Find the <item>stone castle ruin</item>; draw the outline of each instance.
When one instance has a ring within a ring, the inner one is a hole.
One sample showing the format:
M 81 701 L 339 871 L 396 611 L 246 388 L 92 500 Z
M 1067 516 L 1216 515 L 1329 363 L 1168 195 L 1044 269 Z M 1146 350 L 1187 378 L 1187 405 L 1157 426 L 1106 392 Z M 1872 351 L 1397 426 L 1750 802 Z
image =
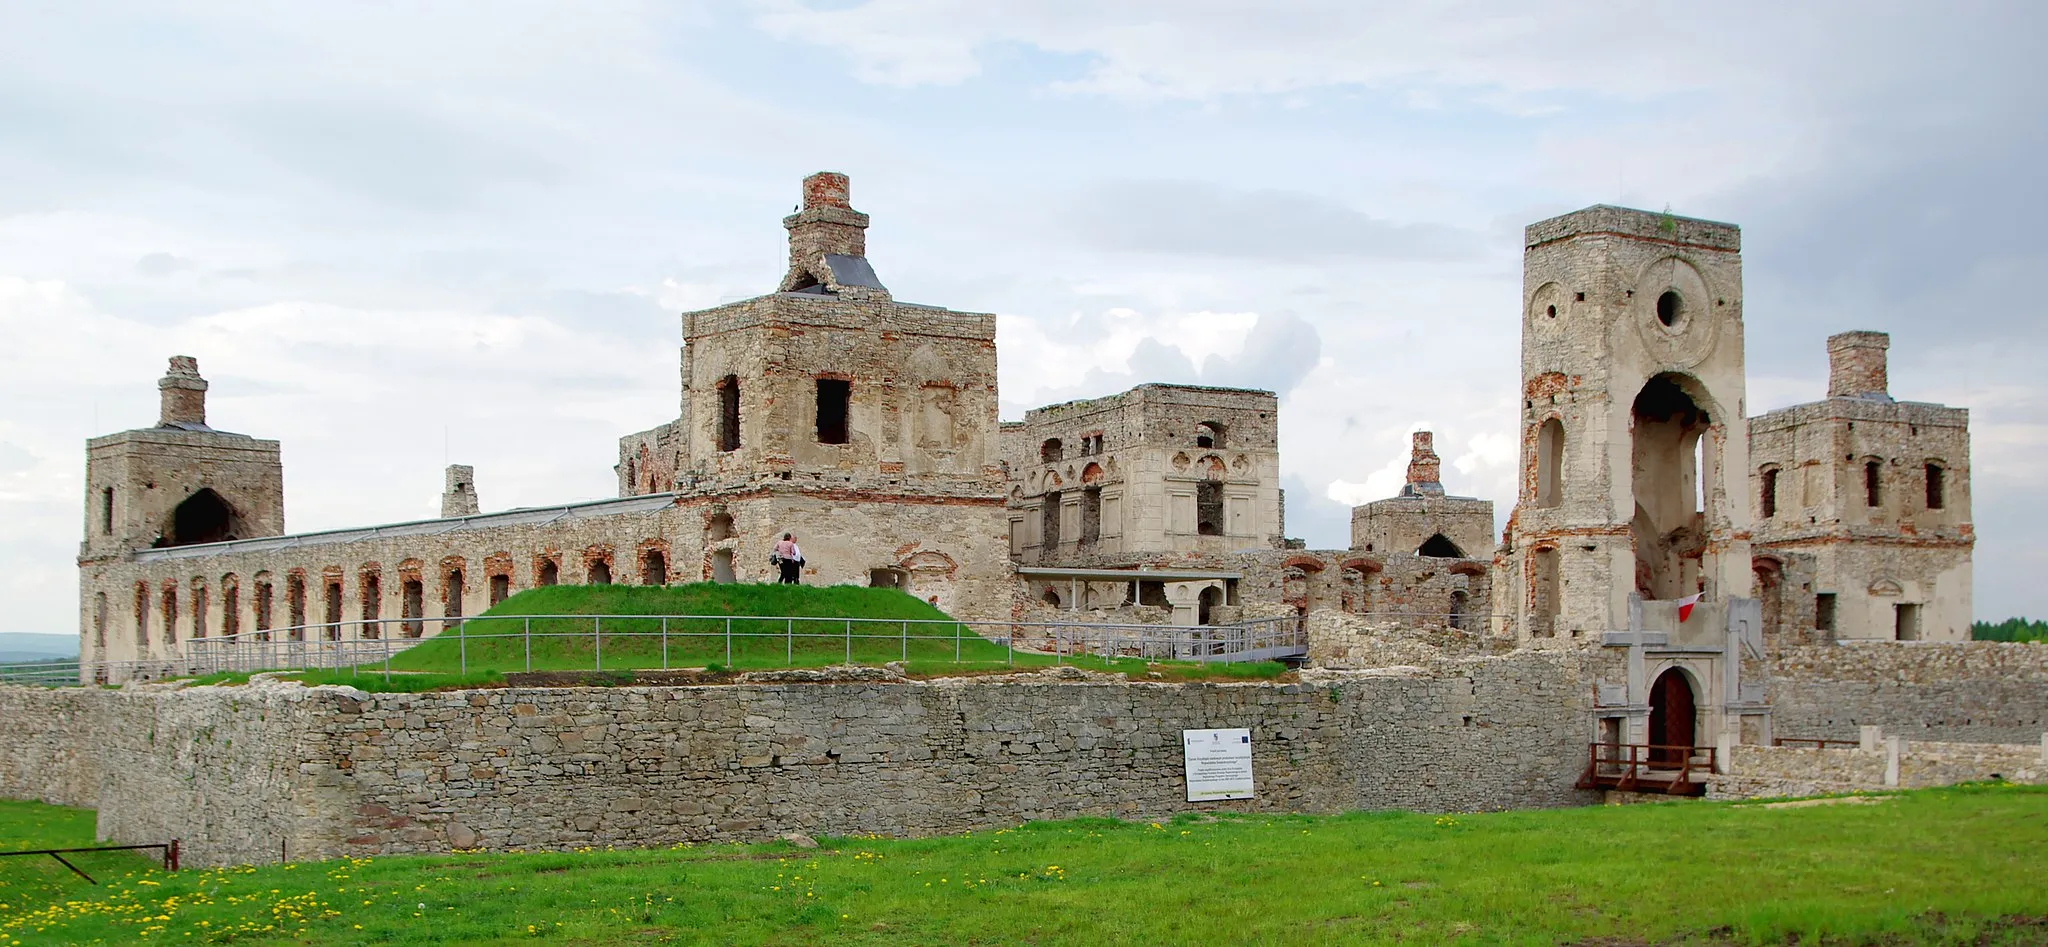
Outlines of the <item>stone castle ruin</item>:
M 766 581 L 773 538 L 794 531 L 807 551 L 806 582 L 897 587 L 963 619 L 1204 629 L 1288 622 L 1306 641 L 1301 684 L 1187 685 L 1097 680 L 1070 668 L 1029 686 L 864 678 L 837 688 L 775 679 L 744 687 L 628 688 L 574 699 L 537 689 L 418 696 L 261 685 L 249 700 L 215 707 L 208 688 L 78 689 L 51 697 L 0 687 L 0 793 L 102 806 L 102 833 L 140 835 L 215 818 L 216 864 L 285 840 L 321 854 L 753 838 L 780 830 L 939 831 L 1022 818 L 1174 812 L 1173 728 L 1248 725 L 1263 744 L 1260 809 L 1499 807 L 1583 802 L 1660 772 L 1663 787 L 1739 795 L 1985 776 L 2048 778 L 2048 758 L 2029 748 L 2048 721 L 2048 662 L 2035 647 L 1971 642 L 1968 412 L 1890 396 L 1881 332 L 1834 335 L 1826 399 L 1746 417 L 1740 230 L 1731 225 L 1600 205 L 1530 225 L 1526 232 L 1518 495 L 1499 534 L 1492 501 L 1450 493 L 1430 431 L 1415 431 L 1400 493 L 1354 508 L 1347 549 L 1309 549 L 1284 534 L 1278 399 L 1272 392 L 1163 384 L 1030 410 L 1020 422 L 998 422 L 995 317 L 897 301 L 878 277 L 843 174 L 808 177 L 789 230 L 789 269 L 774 293 L 682 315 L 678 417 L 619 440 L 616 499 L 485 512 L 471 467 L 447 468 L 440 519 L 287 534 L 280 443 L 212 429 L 196 361 L 172 358 L 158 425 L 90 440 L 79 589 L 83 677 L 120 681 L 178 674 L 200 647 L 226 639 L 278 642 L 315 655 L 376 638 L 424 639 L 535 585 Z M 232 793 L 197 746 L 219 730 L 295 809 Z M 199 721 L 160 744 L 155 722 Z M 610 748 L 559 766 L 570 745 Z M 658 776 L 630 760 L 670 758 Z M 521 792 L 523 810 L 487 802 Z

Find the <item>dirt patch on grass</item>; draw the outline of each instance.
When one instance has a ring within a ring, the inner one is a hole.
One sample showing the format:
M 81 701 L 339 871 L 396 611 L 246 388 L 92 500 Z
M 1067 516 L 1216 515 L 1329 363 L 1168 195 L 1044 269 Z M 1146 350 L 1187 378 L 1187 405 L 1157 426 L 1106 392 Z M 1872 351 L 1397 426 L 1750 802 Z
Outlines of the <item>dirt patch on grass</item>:
M 1783 809 L 1835 805 L 1869 805 L 1889 801 L 1889 797 L 1855 796 L 1832 797 L 1764 803 L 1757 807 L 1765 809 Z

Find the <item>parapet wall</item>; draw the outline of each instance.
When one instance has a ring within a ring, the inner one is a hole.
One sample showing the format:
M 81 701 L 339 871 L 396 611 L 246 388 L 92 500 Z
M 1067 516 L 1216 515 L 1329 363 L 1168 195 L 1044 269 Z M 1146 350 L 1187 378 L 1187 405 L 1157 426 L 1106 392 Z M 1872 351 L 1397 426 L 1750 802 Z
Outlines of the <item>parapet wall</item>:
M 1322 812 L 1377 808 L 1468 810 L 1579 804 L 1591 797 L 1572 788 L 1585 754 L 1577 664 L 1550 654 L 1448 661 L 1429 672 L 1312 673 L 1305 684 L 1127 684 L 1034 675 L 997 682 L 959 681 L 606 688 L 511 688 L 427 694 L 367 694 L 347 688 L 272 684 L 181 689 L 149 684 L 114 690 L 0 688 L 0 794 L 99 808 L 101 836 L 120 843 L 182 838 L 192 865 L 306 858 L 479 848 L 550 849 L 766 839 L 785 832 L 927 834 L 1089 814 L 1144 820 L 1194 810 Z M 1186 803 L 1180 729 L 1250 727 L 1258 795 L 1253 801 Z
M 1856 740 L 1859 726 L 1874 725 L 1912 740 L 2021 744 L 2037 742 L 2048 727 L 2048 644 L 1985 642 L 1886 642 L 1782 649 L 1770 661 L 1773 732 L 1780 737 Z

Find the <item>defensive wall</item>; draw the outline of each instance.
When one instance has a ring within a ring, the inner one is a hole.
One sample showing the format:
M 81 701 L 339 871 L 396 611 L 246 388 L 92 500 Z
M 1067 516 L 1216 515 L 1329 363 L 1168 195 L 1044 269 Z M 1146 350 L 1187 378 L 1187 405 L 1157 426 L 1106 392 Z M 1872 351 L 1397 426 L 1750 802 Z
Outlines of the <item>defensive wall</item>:
M 1779 737 L 1855 740 L 1862 726 L 1877 726 L 1911 740 L 2004 744 L 2035 744 L 2048 727 L 2048 644 L 1990 642 L 1884 642 L 1789 648 L 1774 652 L 1768 660 L 1773 731 Z
M 1722 799 L 1822 795 L 1874 790 L 1923 788 L 1972 781 L 2000 780 L 2031 785 L 2048 784 L 2048 739 L 2029 744 L 2002 744 L 1908 741 L 1893 737 L 1876 744 L 1851 747 L 1822 746 L 1736 746 L 1731 749 L 1725 772 L 1709 777 L 1707 797 Z
M 102 838 L 118 843 L 184 838 L 187 862 L 200 865 L 473 848 L 555 849 L 769 839 L 783 833 L 923 835 L 1086 815 L 1152 820 L 1185 811 L 1475 810 L 1584 804 L 1594 796 L 1572 788 L 1584 758 L 1584 685 L 1568 655 L 1530 653 L 1447 662 L 1429 671 L 1307 672 L 1302 683 L 1169 684 L 1095 680 L 1073 669 L 1003 678 L 600 688 L 506 688 L 422 694 L 368 694 L 348 688 L 261 682 L 236 688 L 135 684 L 118 689 L 0 687 L 0 795 L 98 809 Z M 1181 729 L 1250 727 L 1257 797 L 1239 802 L 1186 803 Z

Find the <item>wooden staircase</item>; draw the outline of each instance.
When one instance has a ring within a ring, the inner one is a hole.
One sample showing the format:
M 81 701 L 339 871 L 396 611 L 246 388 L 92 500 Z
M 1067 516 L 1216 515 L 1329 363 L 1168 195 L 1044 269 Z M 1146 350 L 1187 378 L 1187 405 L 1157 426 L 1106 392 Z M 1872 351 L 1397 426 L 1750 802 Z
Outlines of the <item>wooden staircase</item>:
M 1589 762 L 1575 786 L 1580 789 L 1695 796 L 1705 795 L 1705 779 L 1715 771 L 1715 751 L 1712 747 L 1593 743 L 1589 747 Z

